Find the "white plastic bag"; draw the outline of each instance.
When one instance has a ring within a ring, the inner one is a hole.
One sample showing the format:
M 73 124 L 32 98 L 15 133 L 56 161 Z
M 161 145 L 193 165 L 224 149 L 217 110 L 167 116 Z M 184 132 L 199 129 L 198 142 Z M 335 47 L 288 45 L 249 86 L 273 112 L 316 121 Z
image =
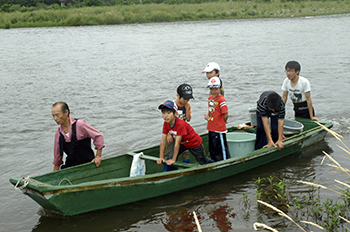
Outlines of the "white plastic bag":
M 142 153 L 135 154 L 133 157 L 133 159 L 130 171 L 130 177 L 137 176 L 145 175 L 146 168 L 145 164 L 145 160 L 141 159 L 140 156 L 140 155 L 144 153 L 140 152 Z

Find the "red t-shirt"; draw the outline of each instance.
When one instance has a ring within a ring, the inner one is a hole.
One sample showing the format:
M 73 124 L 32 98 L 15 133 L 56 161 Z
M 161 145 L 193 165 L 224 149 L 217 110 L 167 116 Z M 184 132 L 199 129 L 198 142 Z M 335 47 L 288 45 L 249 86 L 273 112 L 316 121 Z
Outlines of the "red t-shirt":
M 223 133 L 227 131 L 224 115 L 226 113 L 228 113 L 228 108 L 225 99 L 222 94 L 214 98 L 211 94 L 208 99 L 208 106 L 209 112 L 208 110 L 209 119 L 207 125 L 207 130 L 210 131 Z
M 169 131 L 173 138 L 175 139 L 177 135 L 182 136 L 181 144 L 185 146 L 187 148 L 196 148 L 200 146 L 202 142 L 202 139 L 187 122 L 177 117 L 176 116 L 175 123 L 175 124 L 171 129 L 169 123 L 164 122 L 163 127 L 163 134 L 167 134 Z

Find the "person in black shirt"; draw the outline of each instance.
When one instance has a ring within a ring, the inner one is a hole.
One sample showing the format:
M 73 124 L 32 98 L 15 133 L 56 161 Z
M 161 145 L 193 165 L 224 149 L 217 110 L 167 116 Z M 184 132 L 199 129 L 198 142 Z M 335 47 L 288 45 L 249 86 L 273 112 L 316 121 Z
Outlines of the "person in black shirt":
M 256 136 L 255 149 L 258 149 L 272 146 L 276 147 L 278 146 L 281 150 L 284 146 L 282 141 L 283 139 L 284 120 L 285 114 L 285 104 L 280 95 L 273 91 L 264 91 L 257 102 L 257 125 Z M 270 118 L 270 123 L 268 122 Z

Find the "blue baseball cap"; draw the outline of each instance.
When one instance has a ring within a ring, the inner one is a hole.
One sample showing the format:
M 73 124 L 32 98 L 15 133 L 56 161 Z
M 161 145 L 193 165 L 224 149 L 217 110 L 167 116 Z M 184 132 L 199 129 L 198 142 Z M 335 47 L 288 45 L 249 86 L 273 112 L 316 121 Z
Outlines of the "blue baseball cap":
M 168 100 L 163 103 L 164 104 L 159 105 L 158 109 L 163 109 L 165 107 L 171 109 L 175 109 L 173 110 L 177 111 L 177 107 L 174 101 L 170 100 Z

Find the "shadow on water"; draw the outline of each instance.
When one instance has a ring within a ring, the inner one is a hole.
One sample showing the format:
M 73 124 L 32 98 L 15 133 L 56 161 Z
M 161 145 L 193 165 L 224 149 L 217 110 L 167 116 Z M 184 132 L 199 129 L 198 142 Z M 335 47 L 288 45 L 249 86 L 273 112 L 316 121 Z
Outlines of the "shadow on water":
M 241 224 L 252 225 L 255 221 L 268 216 L 264 215 L 248 214 L 240 203 L 240 199 L 245 192 L 252 201 L 252 205 L 256 205 L 255 187 L 254 184 L 258 177 L 262 177 L 277 176 L 290 183 L 300 180 L 308 180 L 317 175 L 317 169 L 320 164 L 323 157 L 322 150 L 330 154 L 334 152 L 325 140 L 321 142 L 302 151 L 277 161 L 267 164 L 255 169 L 212 183 L 160 197 L 125 205 L 69 217 L 59 215 L 48 212 L 42 209 L 37 213 L 41 216 L 32 230 L 33 232 L 48 231 L 73 231 L 144 231 L 146 226 L 148 230 L 161 231 L 195 231 L 196 226 L 192 212 L 195 211 L 200 222 L 205 227 L 212 228 L 216 228 L 222 231 L 229 231 L 233 229 L 233 223 L 237 226 L 237 219 Z M 280 217 L 269 218 L 269 223 L 274 224 L 280 228 L 288 227 L 289 222 L 279 218 Z M 299 188 L 292 190 L 298 192 L 304 191 L 308 187 Z

